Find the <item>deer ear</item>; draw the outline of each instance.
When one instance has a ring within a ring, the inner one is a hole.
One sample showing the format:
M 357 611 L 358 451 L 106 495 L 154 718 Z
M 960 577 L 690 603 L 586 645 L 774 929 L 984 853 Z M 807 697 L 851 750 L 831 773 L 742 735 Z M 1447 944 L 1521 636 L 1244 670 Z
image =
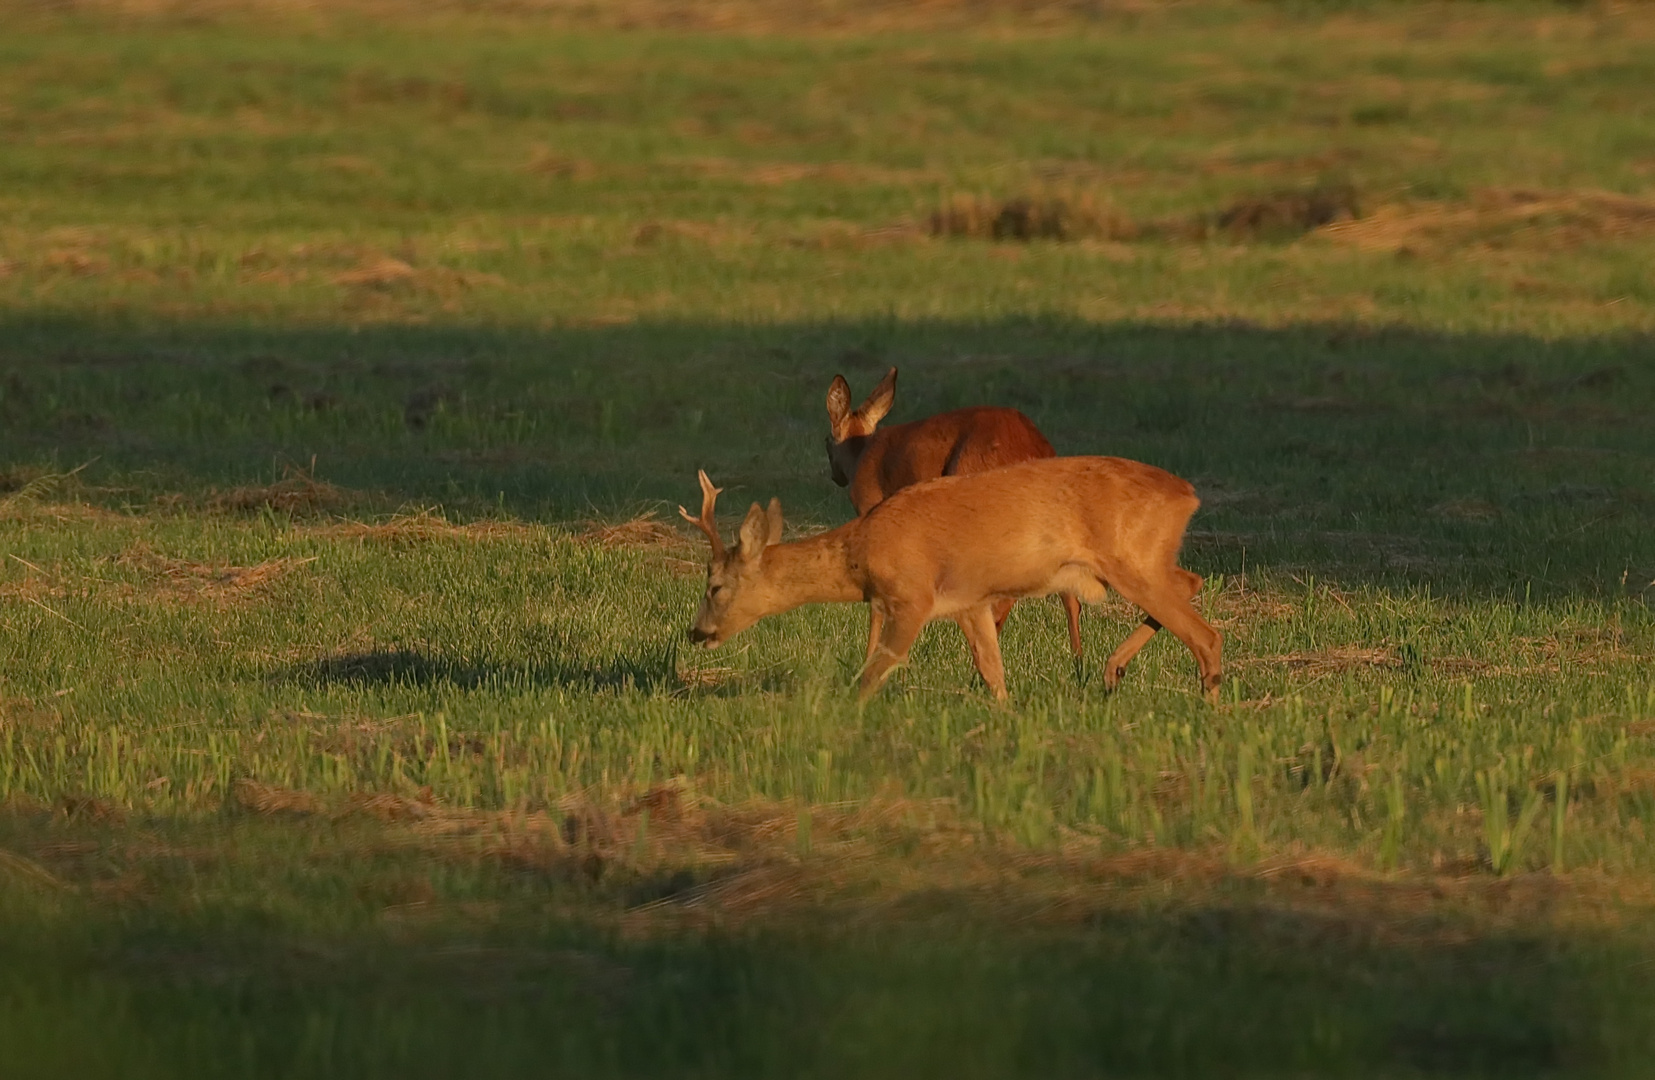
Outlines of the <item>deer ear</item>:
M 897 369 L 893 366 L 856 412 L 868 434 L 872 432 L 877 425 L 888 413 L 893 405 L 897 373 Z
M 766 514 L 768 527 L 768 534 L 767 547 L 781 542 L 783 534 L 783 515 L 781 505 L 778 498 L 772 498 L 768 506 Z
M 751 506 L 739 530 L 739 556 L 744 560 L 756 558 L 769 543 L 770 521 L 764 509 L 755 501 Z
M 850 413 L 851 407 L 851 397 L 848 385 L 842 375 L 836 374 L 831 382 L 826 399 L 827 414 L 836 437 Z

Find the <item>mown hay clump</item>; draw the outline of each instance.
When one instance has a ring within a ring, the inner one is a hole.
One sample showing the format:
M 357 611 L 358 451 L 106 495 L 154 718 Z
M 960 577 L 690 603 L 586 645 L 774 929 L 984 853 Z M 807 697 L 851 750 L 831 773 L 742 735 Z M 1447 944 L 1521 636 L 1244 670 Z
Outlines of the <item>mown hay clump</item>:
M 272 583 L 295 568 L 314 561 L 315 557 L 304 558 L 278 557 L 248 566 L 199 563 L 163 555 L 141 541 L 124 550 L 114 561 L 116 565 L 138 571 L 147 578 L 150 586 L 172 594 L 192 598 L 216 598 L 222 600 L 246 596 Z
M 932 237 L 985 239 L 998 242 L 1071 241 L 1086 239 L 1130 240 L 1138 235 L 1138 227 L 1123 214 L 1092 196 L 1083 194 L 1077 196 L 1025 195 L 999 199 L 976 196 L 954 196 L 929 214 L 925 229 Z
M 343 489 L 315 477 L 313 468 L 287 467 L 282 478 L 273 484 L 241 486 L 213 495 L 208 502 L 209 509 L 220 512 L 254 512 L 267 509 L 296 516 L 316 515 L 336 510 L 344 506 L 347 497 Z
M 1355 190 L 1347 185 L 1320 185 L 1307 190 L 1285 190 L 1239 200 L 1218 213 L 1212 221 L 1214 230 L 1233 239 L 1251 240 L 1289 239 L 1332 223 L 1360 218 L 1360 210 Z
M 1218 237 L 1240 242 L 1288 240 L 1329 224 L 1357 219 L 1361 213 L 1355 190 L 1347 185 L 1325 184 L 1306 189 L 1283 190 L 1241 199 L 1217 211 L 1167 219 L 1135 221 L 1105 201 L 1087 192 L 1076 195 L 1029 194 L 1000 199 L 977 196 L 953 196 L 928 215 L 924 227 L 929 236 L 1006 242 L 1102 240 L 1119 242 L 1150 239 L 1198 241 Z

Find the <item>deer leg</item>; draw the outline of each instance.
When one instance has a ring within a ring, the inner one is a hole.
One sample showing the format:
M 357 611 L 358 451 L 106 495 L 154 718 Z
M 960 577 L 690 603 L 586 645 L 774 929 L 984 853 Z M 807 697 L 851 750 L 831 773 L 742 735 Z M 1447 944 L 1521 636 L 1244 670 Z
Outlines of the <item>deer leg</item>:
M 1137 578 L 1114 582 L 1118 591 L 1130 601 L 1145 610 L 1150 620 L 1169 630 L 1185 644 L 1197 661 L 1203 690 L 1210 701 L 1216 703 L 1222 676 L 1222 636 L 1196 612 L 1184 593 L 1187 581 L 1154 585 Z
M 885 614 L 879 641 L 862 672 L 859 688 L 859 699 L 864 702 L 878 690 L 893 669 L 906 662 L 911 648 L 926 620 L 925 614 L 916 604 L 889 608 Z
M 1123 676 L 1126 667 L 1142 648 L 1151 640 L 1162 624 L 1151 616 L 1146 616 L 1141 623 L 1110 656 L 1105 666 L 1105 688 L 1113 692 Z M 1192 600 L 1199 592 L 1203 581 L 1201 576 L 1179 568 L 1174 568 L 1177 588 L 1186 594 L 1186 599 Z
M 953 620 L 960 629 L 965 638 L 974 668 L 981 674 L 982 670 L 982 665 L 979 642 L 969 614 L 956 615 Z
M 872 660 L 879 643 L 885 618 L 883 606 L 877 603 L 870 603 L 869 608 L 870 617 L 868 642 L 863 665 L 864 671 Z
M 992 621 L 996 636 L 1000 633 L 1012 607 L 1016 601 L 1012 599 L 1002 599 L 992 604 Z M 962 630 L 965 624 L 961 622 Z
M 1104 679 L 1106 691 L 1114 691 L 1124 675 L 1126 666 L 1162 626 L 1151 617 L 1145 617 L 1142 621 L 1111 655 L 1106 662 Z
M 997 700 L 1006 700 L 1007 696 L 1003 664 L 993 612 L 989 606 L 983 605 L 955 618 L 966 637 L 975 667 Z
M 1080 615 L 1080 601 L 1074 594 L 1064 593 L 1060 597 L 1066 613 L 1070 643 L 1073 656 L 1077 662 L 1082 659 L 1083 654 L 1079 623 Z

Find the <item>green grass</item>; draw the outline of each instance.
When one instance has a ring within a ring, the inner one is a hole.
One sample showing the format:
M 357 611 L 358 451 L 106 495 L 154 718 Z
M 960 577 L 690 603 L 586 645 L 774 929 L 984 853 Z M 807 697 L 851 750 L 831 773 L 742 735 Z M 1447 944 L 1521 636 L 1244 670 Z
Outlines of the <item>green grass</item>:
M 0 68 L 0 1072 L 14 1076 L 741 1075 L 1634 1075 L 1648 1059 L 1655 779 L 1655 371 L 1650 364 L 1655 24 L 1640 12 L 1498 5 L 1206 6 L 1101 16 L 939 5 L 923 16 L 874 5 L 813 13 L 789 31 L 766 6 L 637 4 L 584 15 L 224 12 L 5 9 Z M 835 371 L 862 393 L 893 363 L 902 369 L 894 421 L 982 401 L 1023 408 L 1064 453 L 1118 453 L 1173 469 L 1203 493 L 1184 561 L 1209 579 L 1199 602 L 1227 637 L 1224 702 L 1201 704 L 1189 654 L 1157 640 L 1107 697 L 1096 667 L 1135 621 L 1123 606 L 1086 614 L 1087 663 L 1073 669 L 1055 603 L 1019 604 L 1005 632 L 1010 708 L 986 697 L 954 627 L 933 626 L 879 699 L 854 703 L 864 611 L 826 606 L 770 619 L 714 654 L 687 647 L 703 549 L 669 524 L 703 466 L 724 486 L 728 527 L 749 501 L 779 495 L 796 532 L 843 521 L 850 505 L 827 480 L 822 395 Z M 1110 209 L 1139 238 L 1017 244 L 926 236 L 932 208 L 1029 195 Z M 1332 182 L 1356 189 L 1362 218 L 1296 236 L 1198 235 L 1235 201 Z
M 1098 321 L 1242 317 L 1276 324 L 1337 319 L 1554 335 L 1653 325 L 1645 262 L 1650 223 L 1576 205 L 1516 219 L 1487 202 L 1513 191 L 1643 193 L 1650 184 L 1650 25 L 1638 12 L 1569 14 L 1552 7 L 1385 7 L 1319 18 L 1268 7 L 1213 5 L 1194 12 L 1111 18 L 1059 32 L 774 36 L 627 33 L 509 18 L 285 21 L 251 16 L 182 22 L 11 15 L 26 31 L 0 42 L 0 129 L 9 151 L 0 162 L 0 309 L 25 313 L 98 311 L 141 321 L 207 318 L 296 323 L 430 320 L 539 325 L 685 318 L 723 322 L 1011 317 L 1044 312 Z M 1238 198 L 1330 180 L 1353 183 L 1368 209 L 1403 208 L 1414 232 L 1256 247 L 1039 246 L 1009 265 L 988 245 L 930 244 L 872 231 L 919 220 L 946 195 L 1011 196 L 1039 188 L 1092 196 L 1139 220 L 1213 212 Z M 1417 232 L 1444 205 L 1470 214 L 1437 232 Z M 349 276 L 389 255 L 411 272 Z

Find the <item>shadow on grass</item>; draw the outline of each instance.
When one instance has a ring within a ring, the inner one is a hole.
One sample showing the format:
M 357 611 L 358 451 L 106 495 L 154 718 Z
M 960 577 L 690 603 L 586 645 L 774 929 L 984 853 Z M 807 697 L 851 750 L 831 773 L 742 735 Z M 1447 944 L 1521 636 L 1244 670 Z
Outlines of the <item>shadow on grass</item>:
M 636 690 L 646 693 L 677 688 L 681 684 L 676 671 L 677 644 L 669 641 L 642 646 L 638 652 L 594 661 L 548 659 L 528 664 L 499 664 L 484 660 L 462 660 L 411 649 L 380 649 L 332 654 L 313 662 L 285 668 L 271 674 L 272 681 L 297 683 L 320 688 L 332 686 L 365 687 L 401 686 L 419 688 L 446 686 L 462 689 L 570 687 L 594 692 Z
M 487 885 L 448 877 L 442 887 L 470 893 L 393 906 L 347 935 L 286 927 L 279 918 L 227 920 L 151 906 L 112 925 L 109 912 L 89 912 L 76 921 L 11 923 L 0 941 L 0 1043 L 8 1048 L 8 1076 L 661 1076 L 1193 1076 L 1337 1075 L 1520 1076 L 1606 1074 L 1648 1059 L 1650 979 L 1641 948 L 1591 935 L 1476 933 L 1424 917 L 1415 925 L 1221 898 L 1174 910 L 1123 906 L 1053 925 L 996 911 L 994 897 L 938 888 L 921 910 L 800 909 L 789 919 L 747 910 L 711 932 L 633 921 L 624 935 L 608 924 L 533 917 L 591 886 L 572 876 L 537 896 L 489 895 Z M 361 873 L 312 859 L 311 878 Z M 273 900 L 297 882 L 272 882 Z
M 699 466 L 730 490 L 729 509 L 779 494 L 793 523 L 837 523 L 851 512 L 822 460 L 823 394 L 832 374 L 843 372 L 860 395 L 892 364 L 903 371 L 892 422 L 968 404 L 1014 405 L 1036 420 L 1062 453 L 1110 453 L 1157 463 L 1196 482 L 1205 504 L 1191 528 L 1191 565 L 1207 574 L 1271 567 L 1345 586 L 1369 583 L 1531 597 L 1639 595 L 1655 577 L 1647 536 L 1655 529 L 1655 377 L 1646 336 L 1562 339 L 1330 325 L 1101 325 L 1051 318 L 969 322 L 850 321 L 766 326 L 671 323 L 546 330 L 415 326 L 302 328 L 189 325 L 149 328 L 16 318 L 0 327 L 0 480 L 24 481 L 29 468 L 96 461 L 81 477 L 87 497 L 145 508 L 166 495 L 280 479 L 280 462 L 317 464 L 318 476 L 385 505 L 441 505 L 453 516 L 505 512 L 532 519 L 619 517 L 689 501 Z
M 450 687 L 467 691 L 559 687 L 596 692 L 666 692 L 695 697 L 736 697 L 756 692 L 780 692 L 793 681 L 787 671 L 776 667 L 740 672 L 720 668 L 680 669 L 678 642 L 671 640 L 643 644 L 638 652 L 595 660 L 571 658 L 524 664 L 444 657 L 416 649 L 374 649 L 332 654 L 318 660 L 279 669 L 268 676 L 272 682 L 293 683 L 311 687 Z

